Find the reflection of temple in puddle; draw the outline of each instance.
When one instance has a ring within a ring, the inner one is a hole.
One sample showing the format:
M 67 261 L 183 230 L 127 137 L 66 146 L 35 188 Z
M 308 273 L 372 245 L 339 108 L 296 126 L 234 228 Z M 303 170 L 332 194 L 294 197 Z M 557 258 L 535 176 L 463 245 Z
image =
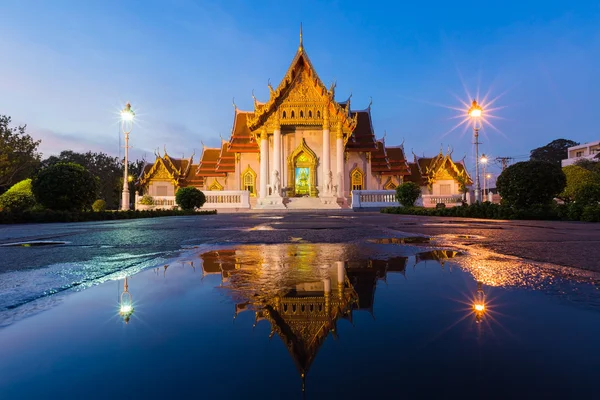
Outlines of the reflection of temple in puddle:
M 234 318 L 241 312 L 252 310 L 255 314 L 255 325 L 264 320 L 269 321 L 271 328 L 270 337 L 277 334 L 286 346 L 304 382 L 307 373 L 320 347 L 330 333 L 337 338 L 336 322 L 341 318 L 352 322 L 352 313 L 356 310 L 365 310 L 373 314 L 373 306 L 377 281 L 386 279 L 388 271 L 405 274 L 408 257 L 400 256 L 384 260 L 342 261 L 325 261 L 345 258 L 342 246 L 323 247 L 309 244 L 299 244 L 286 246 L 244 246 L 235 250 L 219 250 L 201 254 L 203 274 L 220 274 L 222 284 L 231 294 L 236 304 Z M 441 250 L 420 254 L 419 260 L 442 260 L 453 257 L 457 253 Z

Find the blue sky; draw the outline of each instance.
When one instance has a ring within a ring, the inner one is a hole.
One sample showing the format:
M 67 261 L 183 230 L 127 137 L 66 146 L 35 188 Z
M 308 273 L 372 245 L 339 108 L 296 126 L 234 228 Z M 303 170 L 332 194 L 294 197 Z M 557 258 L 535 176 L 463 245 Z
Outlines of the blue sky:
M 203 143 L 217 146 L 220 136 L 228 137 L 233 119 L 232 97 L 240 109 L 252 109 L 252 89 L 260 101 L 268 99 L 268 79 L 276 86 L 282 78 L 297 49 L 299 24 L 303 23 L 305 48 L 325 85 L 337 81 L 337 100 L 344 100 L 352 93 L 353 108 L 366 109 L 371 96 L 373 121 L 378 138 L 387 132 L 386 144 L 404 144 L 408 153 L 432 155 L 452 145 L 455 157 L 473 159 L 472 135 L 461 128 L 447 134 L 457 122 L 457 111 L 442 106 L 461 107 L 458 98 L 469 102 L 465 89 L 472 95 L 490 92 L 490 98 L 500 95 L 493 123 L 500 133 L 488 126 L 483 133 L 481 151 L 492 156 L 526 156 L 530 150 L 559 137 L 585 142 L 600 139 L 597 119 L 599 104 L 596 94 L 600 89 L 600 3 L 596 1 L 412 2 L 341 1 L 337 2 L 247 1 L 207 2 L 199 1 L 83 1 L 3 0 L 0 6 L 0 114 L 12 115 L 14 123 L 28 123 L 30 134 L 42 140 L 41 148 L 46 156 L 64 149 L 102 151 L 119 155 L 118 110 L 129 100 L 140 116 L 131 137 L 132 156 L 153 159 L 153 150 L 165 146 L 172 156 L 199 154 Z

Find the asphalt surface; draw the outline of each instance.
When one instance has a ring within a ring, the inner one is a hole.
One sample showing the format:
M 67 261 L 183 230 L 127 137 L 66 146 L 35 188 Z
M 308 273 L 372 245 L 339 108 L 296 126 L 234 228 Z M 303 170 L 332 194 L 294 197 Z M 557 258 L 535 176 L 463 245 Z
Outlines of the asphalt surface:
M 0 272 L 37 268 L 51 264 L 83 261 L 96 256 L 110 256 L 126 252 L 130 254 L 168 253 L 178 251 L 183 247 L 209 244 L 310 242 L 315 243 L 344 243 L 373 238 L 419 235 L 443 237 L 448 245 L 480 247 L 502 254 L 520 257 L 524 259 L 589 270 L 600 271 L 600 258 L 594 256 L 600 242 L 600 224 L 538 221 L 506 221 L 454 218 L 393 215 L 371 212 L 342 212 L 247 213 L 206 216 L 172 217 L 119 221 L 80 223 L 5 225 L 0 228 L 0 245 L 24 241 L 41 240 L 64 241 L 64 245 L 30 248 L 0 246 Z

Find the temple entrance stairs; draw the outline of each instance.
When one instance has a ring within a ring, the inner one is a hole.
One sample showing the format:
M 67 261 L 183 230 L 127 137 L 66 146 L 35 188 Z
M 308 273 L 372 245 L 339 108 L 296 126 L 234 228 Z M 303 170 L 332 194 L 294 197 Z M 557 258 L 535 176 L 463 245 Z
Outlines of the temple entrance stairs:
M 340 206 L 337 204 L 324 204 L 320 198 L 316 197 L 291 197 L 286 199 L 285 204 L 287 209 L 294 210 L 304 210 L 327 209 L 340 209 Z

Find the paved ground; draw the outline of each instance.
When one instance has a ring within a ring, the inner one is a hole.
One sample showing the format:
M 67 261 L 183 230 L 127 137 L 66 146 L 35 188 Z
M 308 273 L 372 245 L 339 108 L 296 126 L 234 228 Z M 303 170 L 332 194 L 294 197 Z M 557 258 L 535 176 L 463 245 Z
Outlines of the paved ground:
M 466 246 L 481 246 L 496 252 L 526 259 L 591 270 L 600 271 L 600 258 L 595 255 L 600 243 L 600 224 L 556 222 L 478 220 L 472 219 L 391 215 L 367 212 L 358 213 L 346 211 L 323 213 L 319 212 L 222 214 L 213 216 L 183 217 L 170 217 L 153 219 L 83 223 L 17 225 L 0 227 L 0 245 L 23 240 L 67 240 L 70 245 L 25 252 L 18 248 L 1 247 L 0 272 L 18 269 L 29 269 L 60 262 L 73 262 L 99 255 L 108 256 L 126 251 L 133 253 L 176 251 L 182 246 L 216 243 L 279 243 L 304 241 L 337 243 L 354 241 L 365 238 L 414 235 L 445 235 L 451 242 Z

